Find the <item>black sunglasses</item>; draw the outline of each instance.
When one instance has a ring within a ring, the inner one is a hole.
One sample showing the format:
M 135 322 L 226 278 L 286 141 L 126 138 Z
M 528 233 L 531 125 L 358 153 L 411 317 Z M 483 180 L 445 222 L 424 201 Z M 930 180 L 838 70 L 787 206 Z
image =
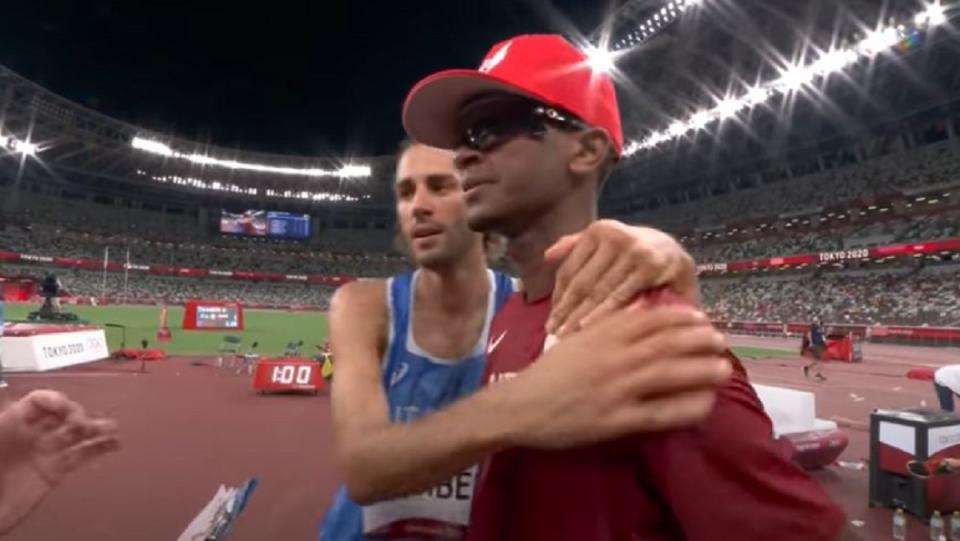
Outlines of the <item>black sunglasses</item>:
M 518 136 L 542 137 L 546 134 L 548 125 L 566 131 L 580 131 L 590 127 L 575 116 L 558 109 L 531 100 L 519 99 L 509 99 L 501 101 L 494 101 L 475 114 L 465 115 L 461 122 L 462 136 L 461 145 L 480 151 L 488 151 Z

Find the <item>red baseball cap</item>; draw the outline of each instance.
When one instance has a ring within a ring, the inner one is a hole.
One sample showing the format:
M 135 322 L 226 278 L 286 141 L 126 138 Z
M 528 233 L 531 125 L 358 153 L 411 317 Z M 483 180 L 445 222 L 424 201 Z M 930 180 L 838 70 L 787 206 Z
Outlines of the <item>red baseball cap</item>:
M 458 111 L 471 98 L 484 93 L 501 91 L 522 95 L 573 114 L 589 125 L 606 131 L 619 158 L 623 148 L 623 137 L 617 99 L 612 81 L 607 74 L 592 69 L 585 53 L 559 35 L 522 35 L 496 44 L 488 53 L 477 70 L 467 69 L 446 70 L 426 77 L 415 85 L 406 98 L 403 110 L 403 124 L 407 132 L 417 141 L 434 147 L 452 149 L 459 145 L 462 139 L 457 120 Z

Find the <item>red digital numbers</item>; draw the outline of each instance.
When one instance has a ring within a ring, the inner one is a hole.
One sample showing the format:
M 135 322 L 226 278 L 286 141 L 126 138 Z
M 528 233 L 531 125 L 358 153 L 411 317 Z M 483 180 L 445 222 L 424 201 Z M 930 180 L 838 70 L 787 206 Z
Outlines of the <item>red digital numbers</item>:
M 295 361 L 282 359 L 259 361 L 255 370 L 253 386 L 255 390 L 262 392 L 273 391 L 320 391 L 323 385 L 318 363 L 314 362 Z
M 272 371 L 271 382 L 287 385 L 295 384 L 300 385 L 305 385 L 310 383 L 311 378 L 314 367 L 307 365 L 285 365 L 281 366 L 275 366 Z

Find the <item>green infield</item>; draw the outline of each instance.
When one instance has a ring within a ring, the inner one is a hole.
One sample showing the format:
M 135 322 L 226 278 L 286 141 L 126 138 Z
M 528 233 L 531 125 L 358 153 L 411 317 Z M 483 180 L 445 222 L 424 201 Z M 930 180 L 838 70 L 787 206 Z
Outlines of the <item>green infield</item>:
M 732 348 L 733 352 L 741 358 L 761 359 L 770 358 L 793 358 L 799 356 L 798 352 L 794 351 L 779 349 L 742 346 L 737 346 Z
M 304 346 L 301 353 L 311 357 L 316 351 L 315 345 L 323 343 L 327 335 L 327 319 L 325 313 L 248 309 L 244 310 L 245 330 L 236 332 L 226 331 L 183 331 L 181 327 L 183 308 L 178 306 L 168 306 L 168 324 L 172 334 L 172 341 L 158 344 L 156 337 L 159 320 L 159 306 L 64 306 L 66 310 L 75 313 L 83 320 L 95 325 L 115 324 L 124 326 L 126 333 L 125 339 L 127 347 L 140 347 L 141 340 L 146 339 L 151 346 L 160 346 L 172 355 L 214 355 L 225 335 L 236 335 L 242 338 L 241 351 L 258 341 L 258 353 L 269 356 L 282 354 L 287 343 L 303 340 Z M 739 346 L 731 348 L 741 358 L 757 359 L 774 358 L 793 358 L 798 356 L 798 352 L 782 349 Z M 38 309 L 39 305 L 7 304 L 5 308 L 7 320 L 25 320 L 29 313 Z M 106 333 L 111 349 L 119 349 L 121 342 L 121 330 L 107 326 Z
M 64 306 L 65 310 L 77 314 L 80 319 L 95 325 L 117 324 L 125 327 L 127 347 L 140 347 L 141 340 L 147 339 L 151 347 L 159 346 L 172 355 L 214 355 L 225 335 L 236 335 L 242 338 L 241 351 L 245 351 L 253 342 L 258 342 L 257 351 L 262 355 L 272 356 L 282 354 L 287 343 L 303 340 L 304 344 L 301 354 L 311 357 L 316 351 L 315 345 L 324 343 L 327 333 L 327 321 L 325 313 L 244 309 L 244 331 L 183 331 L 181 325 L 184 308 L 177 306 L 168 306 L 168 325 L 172 334 L 171 342 L 158 343 L 156 337 L 159 321 L 159 306 Z M 25 320 L 29 313 L 38 309 L 38 305 L 8 304 L 4 307 L 6 320 Z M 119 329 L 107 327 L 106 334 L 112 350 L 120 347 L 122 334 Z

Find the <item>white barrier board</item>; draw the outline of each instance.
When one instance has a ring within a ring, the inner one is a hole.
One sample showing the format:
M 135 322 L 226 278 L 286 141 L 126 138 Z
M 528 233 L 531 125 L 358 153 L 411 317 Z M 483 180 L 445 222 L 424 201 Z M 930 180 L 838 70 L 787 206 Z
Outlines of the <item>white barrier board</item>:
M 5 372 L 41 372 L 105 359 L 110 356 L 104 331 L 98 329 L 67 332 L 48 333 L 29 336 L 3 336 L 0 340 L 0 361 Z
M 812 392 L 801 391 L 780 387 L 752 384 L 773 424 L 775 437 L 790 434 L 833 429 L 837 427 L 836 422 L 815 418 L 815 396 Z

